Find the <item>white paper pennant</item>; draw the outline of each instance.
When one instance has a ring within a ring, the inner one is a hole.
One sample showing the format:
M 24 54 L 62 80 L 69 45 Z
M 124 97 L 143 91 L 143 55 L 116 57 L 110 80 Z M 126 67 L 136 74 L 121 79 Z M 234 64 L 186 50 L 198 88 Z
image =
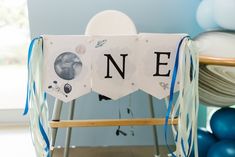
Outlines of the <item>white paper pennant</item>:
M 47 35 L 43 36 L 44 44 L 44 62 L 43 75 L 44 79 L 43 85 L 44 91 L 57 98 L 66 102 L 70 101 L 90 92 L 91 90 L 91 59 L 90 55 L 91 55 L 89 47 L 89 41 L 89 37 L 85 36 L 66 36 Z
M 175 62 L 176 53 L 179 41 L 186 35 L 184 34 L 145 34 L 139 34 L 139 49 L 140 53 L 138 54 L 139 59 L 138 64 L 138 88 L 148 93 L 157 98 L 161 99 L 169 95 L 171 80 L 174 66 Z M 177 77 L 175 91 L 179 90 L 179 77 Z
M 137 40 L 137 36 L 107 36 L 105 37 L 97 37 L 94 41 L 93 46 L 95 50 L 92 54 L 92 90 L 96 92 L 104 95 L 113 99 L 117 99 L 127 95 L 137 90 L 138 88 L 136 82 L 137 78 L 136 74 L 138 69 L 137 70 L 136 60 L 138 55 Z

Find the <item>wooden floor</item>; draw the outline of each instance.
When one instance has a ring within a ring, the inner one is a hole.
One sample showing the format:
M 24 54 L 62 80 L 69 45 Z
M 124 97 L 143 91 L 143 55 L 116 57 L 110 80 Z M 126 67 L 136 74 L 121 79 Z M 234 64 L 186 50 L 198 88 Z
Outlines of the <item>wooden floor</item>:
M 130 146 L 122 147 L 124 146 L 120 147 L 87 147 L 71 148 L 69 157 L 154 157 L 154 148 L 150 146 Z M 63 148 L 59 148 L 61 149 L 55 149 L 54 152 L 53 157 L 63 157 Z M 160 149 L 160 153 L 161 157 L 167 157 L 167 155 L 168 151 L 166 147 L 161 146 Z

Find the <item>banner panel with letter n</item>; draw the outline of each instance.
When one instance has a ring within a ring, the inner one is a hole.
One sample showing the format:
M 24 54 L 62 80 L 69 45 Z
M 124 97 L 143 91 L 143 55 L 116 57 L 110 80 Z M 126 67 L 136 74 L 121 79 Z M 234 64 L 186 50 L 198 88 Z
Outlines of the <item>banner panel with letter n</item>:
M 104 37 L 95 37 L 94 43 L 93 47 L 96 48 L 92 54 L 92 90 L 99 93 L 104 95 L 113 99 L 117 99 L 126 95 L 130 94 L 138 89 L 137 84 L 137 64 L 138 51 L 137 36 L 108 36 Z

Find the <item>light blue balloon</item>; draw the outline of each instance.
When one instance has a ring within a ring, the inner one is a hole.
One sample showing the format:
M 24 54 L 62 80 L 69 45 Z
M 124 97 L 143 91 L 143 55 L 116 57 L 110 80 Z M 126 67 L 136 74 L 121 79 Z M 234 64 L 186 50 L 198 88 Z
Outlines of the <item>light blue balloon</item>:
M 214 0 L 205 0 L 201 2 L 197 10 L 197 16 L 196 14 L 197 21 L 200 27 L 201 27 L 206 30 L 214 30 L 219 28 L 218 24 L 215 22 L 214 15 L 214 9 L 213 4 L 214 6 Z
M 214 16 L 215 20 L 218 24 L 220 27 L 231 30 L 235 30 L 235 0 L 215 0 L 214 5 Z

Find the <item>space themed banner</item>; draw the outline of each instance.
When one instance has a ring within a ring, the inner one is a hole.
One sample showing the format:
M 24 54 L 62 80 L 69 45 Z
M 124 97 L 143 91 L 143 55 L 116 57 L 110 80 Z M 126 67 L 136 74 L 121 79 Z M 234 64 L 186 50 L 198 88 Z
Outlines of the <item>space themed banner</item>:
M 44 54 L 43 67 L 43 90 L 55 97 L 67 102 L 93 91 L 114 99 L 120 98 L 140 89 L 160 99 L 169 95 L 170 86 L 175 60 L 177 48 L 180 41 L 186 34 L 141 34 L 137 35 L 98 36 L 72 35 L 43 35 L 43 50 Z M 175 91 L 178 90 L 179 83 L 177 80 Z

